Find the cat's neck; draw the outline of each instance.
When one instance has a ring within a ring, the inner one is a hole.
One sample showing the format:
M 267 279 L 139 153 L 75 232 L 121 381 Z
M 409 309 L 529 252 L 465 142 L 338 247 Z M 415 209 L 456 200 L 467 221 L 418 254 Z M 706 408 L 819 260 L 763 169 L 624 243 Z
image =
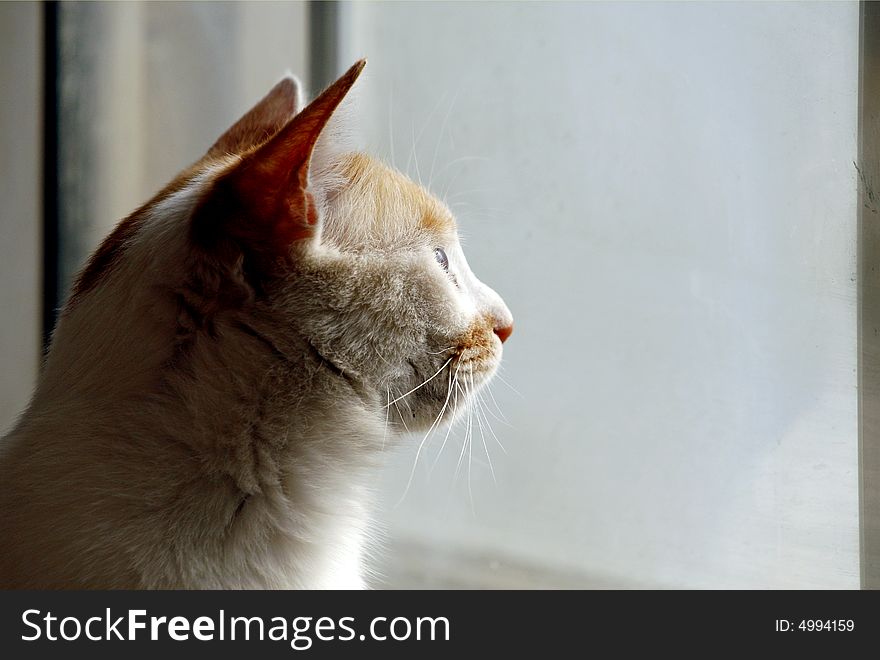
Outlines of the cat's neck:
M 314 349 L 306 339 L 283 340 L 258 323 L 240 320 L 229 324 L 214 338 L 190 348 L 185 368 L 172 371 L 164 377 L 167 406 L 175 408 L 182 427 L 178 440 L 191 444 L 194 450 L 221 463 L 218 467 L 238 471 L 234 475 L 242 490 L 260 489 L 265 481 L 274 482 L 295 465 L 331 458 L 343 472 L 372 467 L 381 448 L 384 430 L 378 401 L 372 400 L 360 386 Z M 231 452 L 238 456 L 226 466 L 222 465 Z
M 71 328 L 62 326 L 27 418 L 52 423 L 40 411 L 64 409 L 59 423 L 101 428 L 132 440 L 147 435 L 186 445 L 213 468 L 230 474 L 245 493 L 259 488 L 263 479 L 277 480 L 285 465 L 315 446 L 350 471 L 361 465 L 374 465 L 385 440 L 384 416 L 377 398 L 303 338 L 277 332 L 255 319 L 227 319 L 224 323 L 181 342 L 171 337 L 128 340 L 124 346 L 114 345 L 111 338 L 97 335 L 89 342 L 70 342 Z
M 114 474 L 129 503 L 144 503 L 137 515 L 152 520 L 151 500 L 172 495 L 171 503 L 191 502 L 198 514 L 196 539 L 223 539 L 224 547 L 211 559 L 223 581 L 194 582 L 192 586 L 361 587 L 362 554 L 375 526 L 370 521 L 370 488 L 385 440 L 382 408 L 358 391 L 305 342 L 281 341 L 259 325 L 226 324 L 180 348 L 174 359 L 132 359 L 128 375 L 107 372 L 105 386 L 95 388 L 96 376 L 88 375 L 89 387 L 80 390 L 69 373 L 54 371 L 60 381 L 49 387 L 45 382 L 14 434 L 22 441 L 17 445 L 25 455 L 34 449 L 29 440 L 75 448 L 79 456 L 102 456 L 101 474 Z M 148 456 L 151 464 L 163 466 L 147 493 L 139 489 L 141 464 L 132 464 L 131 455 Z M 174 522 L 159 516 L 147 531 L 161 539 L 163 526 Z M 131 525 L 129 514 L 112 521 L 119 528 Z M 177 585 L 178 575 L 166 584 L 160 577 L 152 586 Z M 149 386 L 138 390 L 132 380 Z M 200 546 L 198 553 L 215 551 Z M 268 546 L 258 540 L 273 539 Z

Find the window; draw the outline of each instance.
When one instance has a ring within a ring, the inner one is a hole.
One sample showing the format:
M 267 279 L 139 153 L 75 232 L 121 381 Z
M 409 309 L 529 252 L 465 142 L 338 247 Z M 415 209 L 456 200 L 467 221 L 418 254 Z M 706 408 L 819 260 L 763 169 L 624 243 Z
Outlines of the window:
M 362 55 L 370 59 L 358 98 L 359 143 L 440 194 L 456 213 L 473 270 L 503 295 L 515 317 L 515 329 L 470 447 L 462 453 L 464 429 L 457 426 L 441 454 L 444 431 L 429 439 L 414 465 L 419 436 L 393 453 L 382 475 L 376 518 L 387 526 L 388 547 L 376 564 L 378 587 L 569 587 L 858 588 L 861 566 L 877 564 L 876 530 L 860 541 L 860 525 L 877 519 L 876 483 L 859 484 L 859 245 L 858 215 L 860 4 L 850 3 L 277 3 L 203 3 L 62 3 L 58 8 L 59 284 L 61 291 L 108 228 L 199 154 L 288 68 L 316 90 Z M 2 424 L 19 410 L 35 371 L 34 311 L 21 325 L 4 319 L 3 359 L 22 352 L 13 339 L 34 349 L 4 377 Z M 26 26 L 37 35 L 36 6 L 0 8 Z M 36 274 L 22 290 L 3 283 L 7 308 L 39 285 Z M 25 110 L 3 118 L 4 135 L 27 116 Z M 36 236 L 16 234 L 5 246 L 36 245 Z M 4 218 L 10 216 L 13 195 L 4 194 Z M 14 248 L 26 266 L 37 256 Z M 874 439 L 862 459 L 876 462 Z M 860 493 L 870 509 L 860 519 Z
M 492 390 L 511 426 L 490 419 L 508 454 L 487 436 L 497 484 L 493 481 L 479 436 L 474 446 L 470 498 L 465 474 L 452 486 L 459 446 L 448 447 L 428 478 L 441 437 L 430 446 L 406 499 L 397 507 L 414 455 L 402 450 L 385 475 L 391 538 L 406 546 L 386 570 L 407 570 L 407 584 L 595 585 L 682 587 L 857 587 L 859 583 L 856 303 L 858 4 L 744 3 L 352 3 L 347 60 L 364 53 L 372 59 L 362 102 L 366 141 L 445 195 L 459 215 L 474 270 L 501 292 L 516 317 L 516 331 L 505 347 L 504 377 L 520 394 L 497 381 Z

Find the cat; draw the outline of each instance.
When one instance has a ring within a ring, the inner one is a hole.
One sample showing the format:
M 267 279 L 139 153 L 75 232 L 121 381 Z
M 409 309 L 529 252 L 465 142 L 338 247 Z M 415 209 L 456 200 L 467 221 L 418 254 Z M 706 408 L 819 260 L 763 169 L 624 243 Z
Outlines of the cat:
M 493 376 L 512 328 L 512 315 L 498 294 L 474 277 L 458 242 L 454 218 L 445 205 L 397 171 L 347 147 L 330 125 L 346 119 L 337 109 L 366 63 L 361 60 L 303 109 L 300 85 L 289 75 L 215 142 L 205 155 L 115 228 L 86 263 L 60 316 L 34 397 L 0 450 L 0 587 L 14 588 L 364 588 L 366 552 L 371 549 L 370 490 L 385 449 L 410 432 L 450 423 L 467 405 L 466 399 Z

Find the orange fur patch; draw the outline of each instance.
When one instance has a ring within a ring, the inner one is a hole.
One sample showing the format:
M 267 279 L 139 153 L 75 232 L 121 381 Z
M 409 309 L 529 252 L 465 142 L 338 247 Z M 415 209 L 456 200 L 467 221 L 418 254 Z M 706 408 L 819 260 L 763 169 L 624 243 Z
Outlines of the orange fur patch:
M 495 350 L 493 337 L 494 331 L 494 324 L 491 317 L 484 315 L 477 318 L 471 325 L 466 332 L 458 341 L 458 348 L 459 360 L 463 362 L 485 358 Z
M 382 231 L 393 230 L 402 231 L 413 225 L 441 236 L 456 232 L 456 225 L 453 215 L 442 203 L 421 186 L 415 183 L 401 173 L 362 153 L 353 153 L 347 155 L 340 165 L 340 172 L 353 188 L 360 190 L 373 206 L 372 218 Z
M 451 215 L 447 212 L 442 212 L 438 213 L 435 209 L 430 209 L 421 217 L 421 224 L 425 229 L 439 233 L 454 232 L 456 228 L 455 222 Z

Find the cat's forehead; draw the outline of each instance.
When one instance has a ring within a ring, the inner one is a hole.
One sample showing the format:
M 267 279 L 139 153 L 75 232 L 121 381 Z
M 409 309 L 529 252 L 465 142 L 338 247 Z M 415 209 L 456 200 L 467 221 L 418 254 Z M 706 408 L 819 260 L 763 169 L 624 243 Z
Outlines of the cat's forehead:
M 366 240 L 372 243 L 384 239 L 389 241 L 409 239 L 426 234 L 438 239 L 450 238 L 456 235 L 456 225 L 453 215 L 443 203 L 419 185 L 398 171 L 364 154 L 352 153 L 344 156 L 339 160 L 338 171 L 341 179 L 330 209 L 332 219 L 327 228 L 335 237 L 344 240 Z

